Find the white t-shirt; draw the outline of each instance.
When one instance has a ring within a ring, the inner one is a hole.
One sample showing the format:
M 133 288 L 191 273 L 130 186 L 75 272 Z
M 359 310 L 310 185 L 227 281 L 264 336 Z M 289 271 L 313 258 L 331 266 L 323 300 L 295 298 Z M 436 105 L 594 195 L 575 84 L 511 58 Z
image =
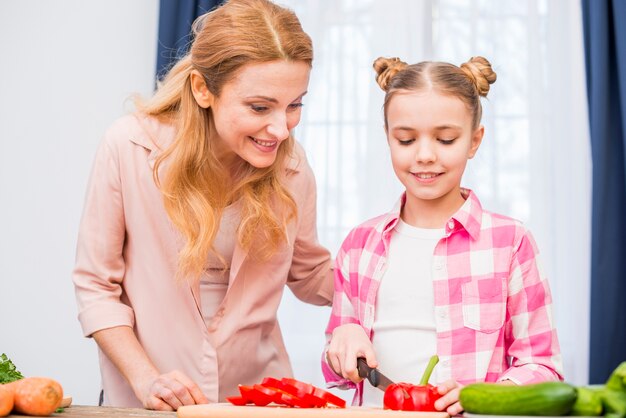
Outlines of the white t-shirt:
M 413 227 L 400 219 L 393 231 L 391 237 L 386 271 L 381 280 L 376 303 L 376 315 L 373 327 L 373 345 L 379 365 L 378 369 L 395 382 L 418 383 L 432 355 L 436 354 L 436 336 L 434 310 L 434 298 L 431 274 L 431 268 L 435 246 L 445 233 L 444 229 L 426 229 Z M 384 393 L 364 381 L 363 406 L 382 407 Z M 431 382 L 437 382 L 436 367 L 431 377 Z

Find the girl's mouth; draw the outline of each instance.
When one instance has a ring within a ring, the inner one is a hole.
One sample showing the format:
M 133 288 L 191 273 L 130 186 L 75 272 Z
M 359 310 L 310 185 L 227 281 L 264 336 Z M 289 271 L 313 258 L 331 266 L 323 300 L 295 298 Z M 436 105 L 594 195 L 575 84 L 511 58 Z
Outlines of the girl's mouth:
M 417 181 L 421 183 L 426 184 L 434 182 L 437 178 L 443 174 L 444 173 L 423 172 L 419 172 L 421 173 L 411 173 Z

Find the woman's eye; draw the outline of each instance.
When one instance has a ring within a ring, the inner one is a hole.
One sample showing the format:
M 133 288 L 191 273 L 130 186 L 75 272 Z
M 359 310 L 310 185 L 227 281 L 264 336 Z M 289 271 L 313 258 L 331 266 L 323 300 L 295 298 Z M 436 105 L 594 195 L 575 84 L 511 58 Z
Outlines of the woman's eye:
M 267 106 L 251 105 L 250 106 L 250 107 L 253 111 L 258 113 L 262 113 L 268 110 L 268 108 Z
M 413 138 L 409 139 L 398 139 L 399 144 L 402 145 L 407 145 L 411 144 L 414 140 Z
M 294 110 L 296 110 L 301 108 L 305 105 L 302 103 L 293 103 L 289 105 L 289 109 Z
M 443 144 L 445 145 L 449 145 L 453 143 L 454 142 L 456 138 L 452 139 L 443 139 L 439 138 L 438 141 Z

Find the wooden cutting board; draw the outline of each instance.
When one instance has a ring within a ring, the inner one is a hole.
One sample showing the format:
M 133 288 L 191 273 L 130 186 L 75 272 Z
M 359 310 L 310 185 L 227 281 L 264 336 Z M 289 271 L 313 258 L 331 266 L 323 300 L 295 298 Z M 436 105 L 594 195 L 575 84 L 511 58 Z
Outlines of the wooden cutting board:
M 417 412 L 384 410 L 380 408 L 350 407 L 344 408 L 293 408 L 274 406 L 259 407 L 250 405 L 244 406 L 235 406 L 228 403 L 182 406 L 177 411 L 178 418 L 306 418 L 311 417 L 334 418 L 366 418 L 370 417 L 409 418 L 450 418 L 446 412 Z

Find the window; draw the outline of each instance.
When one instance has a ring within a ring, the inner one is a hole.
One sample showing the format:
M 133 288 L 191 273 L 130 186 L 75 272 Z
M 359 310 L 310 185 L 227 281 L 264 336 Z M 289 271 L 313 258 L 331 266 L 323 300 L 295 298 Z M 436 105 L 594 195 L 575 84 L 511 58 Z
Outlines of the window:
M 305 148 L 318 182 L 318 227 L 321 242 L 335 253 L 350 229 L 367 219 L 388 211 L 403 191 L 392 170 L 383 129 L 382 105 L 383 93 L 375 83 L 372 63 L 378 56 L 396 56 L 409 63 L 427 60 L 441 60 L 459 65 L 475 55 L 482 55 L 489 59 L 499 77 L 483 104 L 483 122 L 486 130 L 485 137 L 476 157 L 468 164 L 463 185 L 476 191 L 486 209 L 521 219 L 531 229 L 538 243 L 555 302 L 554 309 L 568 381 L 583 384 L 587 382 L 588 302 L 590 243 L 590 183 L 591 171 L 584 78 L 582 30 L 579 2 L 536 0 L 521 1 L 515 0 L 283 0 L 282 4 L 294 9 L 314 43 L 315 53 L 312 76 L 302 121 L 296 129 L 296 137 Z M 318 360 L 323 348 L 323 332 L 330 311 L 306 307 L 287 295 L 281 308 L 281 319 L 296 376 L 320 384 L 322 380 Z

